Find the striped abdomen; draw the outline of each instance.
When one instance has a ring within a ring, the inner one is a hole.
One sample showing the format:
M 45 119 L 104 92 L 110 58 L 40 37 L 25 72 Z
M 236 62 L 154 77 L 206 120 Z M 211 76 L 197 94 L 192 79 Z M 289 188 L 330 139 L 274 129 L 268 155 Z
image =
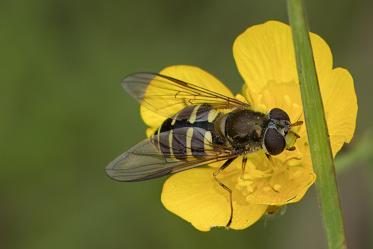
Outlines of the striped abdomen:
M 197 158 L 202 157 L 214 151 L 214 145 L 223 144 L 222 140 L 216 132 L 214 126 L 214 122 L 220 114 L 216 109 L 213 109 L 211 105 L 203 104 L 202 105 L 188 106 L 176 114 L 171 118 L 166 119 L 161 126 L 151 138 L 153 142 L 164 156 L 169 157 L 174 157 L 180 160 L 187 160 L 190 158 Z

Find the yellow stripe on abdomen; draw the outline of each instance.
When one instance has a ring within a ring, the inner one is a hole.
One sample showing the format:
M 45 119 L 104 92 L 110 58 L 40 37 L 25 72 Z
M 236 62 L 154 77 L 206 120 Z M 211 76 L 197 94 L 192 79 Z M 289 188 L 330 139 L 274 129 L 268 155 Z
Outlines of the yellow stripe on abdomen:
M 213 144 L 212 139 L 212 133 L 210 131 L 206 131 L 204 135 L 204 150 L 205 154 L 209 155 L 208 154 L 210 153 L 210 155 L 213 151 L 212 142 Z
M 211 123 L 212 122 L 215 120 L 219 113 L 219 111 L 215 109 L 211 109 L 208 114 L 208 118 L 207 121 Z
M 196 120 L 197 119 L 197 115 L 198 109 L 199 109 L 201 105 L 196 105 L 193 110 L 188 120 L 189 122 L 189 123 L 193 124 Z
M 168 136 L 169 147 L 169 151 L 170 155 L 168 156 L 172 157 L 174 156 L 173 149 L 173 144 L 172 146 L 173 138 L 173 130 L 170 130 Z

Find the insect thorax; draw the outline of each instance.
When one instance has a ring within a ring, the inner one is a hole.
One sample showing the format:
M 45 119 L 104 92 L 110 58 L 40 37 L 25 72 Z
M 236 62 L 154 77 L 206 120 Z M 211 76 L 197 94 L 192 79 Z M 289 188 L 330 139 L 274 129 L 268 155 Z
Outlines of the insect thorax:
M 225 127 L 224 128 L 225 135 L 234 148 L 239 149 L 243 149 L 248 152 L 256 151 L 262 148 L 263 137 L 267 126 L 269 121 L 266 115 L 262 113 L 253 111 L 251 110 L 243 109 L 241 110 L 236 110 L 226 115 Z

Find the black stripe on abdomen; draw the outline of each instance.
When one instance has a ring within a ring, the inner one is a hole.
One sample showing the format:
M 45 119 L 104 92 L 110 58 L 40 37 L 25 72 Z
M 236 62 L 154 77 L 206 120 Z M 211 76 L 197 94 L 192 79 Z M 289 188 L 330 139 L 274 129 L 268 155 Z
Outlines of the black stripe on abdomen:
M 177 114 L 177 119 L 180 120 L 188 120 L 191 116 L 194 110 L 199 107 L 199 105 L 195 106 L 194 105 L 192 106 L 188 106 L 183 109 L 179 112 Z
M 171 135 L 172 137 L 172 131 L 166 131 L 168 132 L 163 132 L 159 134 L 158 139 L 159 137 L 159 148 L 162 154 L 168 157 L 171 157 L 172 155 L 172 151 L 170 150 L 171 146 L 169 136 Z
M 181 160 L 186 159 L 187 155 L 186 143 L 187 135 L 187 129 L 189 128 L 179 128 L 181 129 L 177 129 L 173 130 L 172 147 L 173 154 L 177 160 L 178 159 Z
M 199 128 L 193 128 L 193 135 L 191 139 L 191 152 L 193 156 L 197 158 L 202 157 L 205 155 L 204 146 L 205 148 L 204 139 L 206 132 L 206 130 Z
M 160 128 L 160 131 L 161 133 L 167 131 L 171 130 L 173 126 L 172 125 L 173 119 L 171 118 L 169 118 L 165 120 L 162 124 Z

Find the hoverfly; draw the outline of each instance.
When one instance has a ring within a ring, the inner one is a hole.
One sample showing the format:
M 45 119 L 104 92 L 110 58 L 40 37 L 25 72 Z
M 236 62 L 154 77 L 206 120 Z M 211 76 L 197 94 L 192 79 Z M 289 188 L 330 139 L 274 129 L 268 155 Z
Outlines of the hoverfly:
M 178 172 L 219 161 L 223 162 L 221 167 L 214 172 L 213 176 L 216 181 L 229 195 L 231 215 L 227 223 L 227 228 L 231 223 L 233 216 L 232 190 L 216 177 L 237 158 L 242 156 L 242 171 L 244 172 L 248 154 L 262 149 L 268 157 L 279 154 L 285 150 L 294 150 L 295 147 L 286 143 L 286 136 L 291 133 L 298 138 L 300 137 L 290 128 L 303 124 L 301 120 L 291 124 L 288 114 L 279 108 L 274 108 L 267 113 L 256 112 L 251 109 L 249 104 L 240 101 L 206 89 L 199 86 L 164 75 L 155 73 L 135 73 L 124 78 L 122 85 L 128 93 L 149 110 L 166 117 L 164 121 L 157 131 L 150 137 L 142 141 L 119 156 L 106 167 L 107 174 L 115 180 L 127 182 L 147 180 Z M 176 113 L 171 110 L 176 106 L 180 108 Z

